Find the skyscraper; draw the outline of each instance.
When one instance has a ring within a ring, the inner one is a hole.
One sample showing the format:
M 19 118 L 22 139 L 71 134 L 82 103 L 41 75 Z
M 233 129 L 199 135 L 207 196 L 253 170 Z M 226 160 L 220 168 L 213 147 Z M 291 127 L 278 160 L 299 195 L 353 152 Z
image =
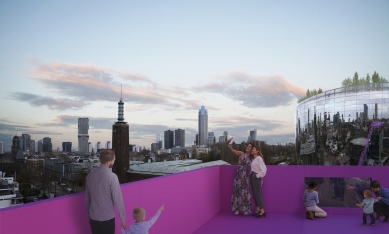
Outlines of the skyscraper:
M 102 147 L 101 144 L 101 142 L 97 142 L 96 148 L 96 152 L 99 152 Z
M 87 153 L 88 151 L 88 145 L 89 137 L 88 133 L 89 127 L 89 119 L 87 118 L 79 118 L 78 121 L 78 149 L 79 153 Z
M 117 174 L 120 183 L 127 183 L 127 172 L 129 169 L 129 126 L 124 120 L 124 104 L 122 100 L 122 95 L 118 104 L 118 121 L 113 124 L 112 129 L 112 149 L 115 153 L 115 157 L 116 159 L 112 171 Z
M 31 140 L 30 148 L 30 152 L 31 151 L 35 152 L 36 150 L 36 144 L 35 140 Z
M 211 146 L 215 144 L 215 139 L 214 132 L 208 132 L 208 136 L 207 143 L 208 146 Z
M 256 141 L 257 131 L 258 130 L 254 129 L 250 131 L 250 135 L 248 141 L 249 144 L 251 142 L 252 143 Z
M 155 143 L 159 143 L 160 139 L 160 134 L 156 134 L 156 139 Z
M 205 106 L 201 106 L 198 113 L 198 135 L 199 135 L 198 139 L 198 143 L 200 146 L 204 146 L 207 145 L 208 133 L 208 112 L 206 108 L 205 110 Z
M 4 154 L 4 145 L 2 141 L 0 141 L 0 154 Z
M 38 145 L 38 152 L 41 153 L 43 152 L 43 144 L 42 140 L 38 140 L 37 147 Z
M 30 150 L 31 146 L 31 136 L 28 134 L 22 134 L 23 142 L 22 146 L 21 144 L 21 150 L 22 148 L 23 152 L 27 152 L 25 151 Z
M 91 153 L 93 152 L 93 144 L 90 142 L 88 142 L 88 152 Z
M 16 154 L 20 148 L 20 141 L 18 136 L 16 134 L 13 138 L 12 142 L 12 146 L 11 150 L 12 154 Z
M 43 146 L 42 152 L 52 152 L 52 145 L 51 138 L 47 137 L 46 137 L 42 139 L 42 148 Z
M 177 129 L 176 131 L 175 129 L 175 147 L 185 147 L 185 130 L 181 129 Z
M 61 151 L 66 152 L 70 153 L 71 151 L 72 146 L 72 142 L 62 142 L 62 146 L 63 150 Z
M 170 130 L 168 130 L 164 132 L 164 148 L 166 149 L 170 149 L 174 147 L 174 132 Z
M 112 149 L 112 146 L 111 141 L 107 141 L 106 146 L 107 149 Z

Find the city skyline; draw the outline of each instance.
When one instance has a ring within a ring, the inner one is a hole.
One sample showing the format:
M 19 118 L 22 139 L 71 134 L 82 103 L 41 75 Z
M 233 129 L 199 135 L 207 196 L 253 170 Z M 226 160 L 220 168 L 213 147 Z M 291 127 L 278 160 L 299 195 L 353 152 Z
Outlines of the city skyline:
M 123 87 L 124 114 L 129 125 L 130 144 L 149 148 L 156 135 L 170 129 L 185 129 L 185 145 L 191 145 L 198 134 L 198 109 L 204 105 L 209 112 L 208 121 L 208 132 L 214 132 L 217 139 L 225 131 L 237 142 L 246 141 L 250 130 L 257 129 L 257 139 L 266 141 L 270 144 L 294 142 L 295 136 L 294 111 L 298 99 L 305 95 L 307 89 L 319 89 L 328 90 L 340 87 L 343 80 L 357 72 L 363 77 L 376 71 L 383 77 L 389 79 L 389 43 L 389 15 L 385 12 L 389 7 L 389 2 L 382 0 L 371 1 L 281 2 L 244 1 L 240 2 L 209 1 L 183 2 L 179 1 L 147 3 L 139 2 L 96 3 L 69 1 L 59 2 L 38 1 L 0 2 L 0 29 L 3 33 L 0 37 L 0 80 L 2 84 L 0 120 L 0 138 L 6 151 L 10 150 L 16 128 L 19 135 L 28 134 L 37 142 L 45 137 L 51 138 L 53 149 L 62 148 L 62 142 L 72 142 L 72 148 L 78 147 L 77 132 L 77 119 L 89 118 L 89 141 L 94 143 L 111 141 L 112 125 L 117 119 L 117 102 L 121 96 L 121 83 Z

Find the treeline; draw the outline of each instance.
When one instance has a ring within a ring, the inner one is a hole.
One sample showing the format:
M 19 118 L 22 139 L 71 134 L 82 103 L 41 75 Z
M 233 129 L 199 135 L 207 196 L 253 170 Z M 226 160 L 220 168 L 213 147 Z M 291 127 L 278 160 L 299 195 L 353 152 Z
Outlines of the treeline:
M 308 88 L 305 96 L 300 98 L 298 101 L 298 103 L 299 103 L 309 98 L 318 94 L 323 93 L 322 89 L 321 88 L 317 89 L 319 90 L 313 89 L 311 92 Z
M 347 77 L 349 78 L 345 78 L 342 82 L 342 87 L 365 84 L 375 83 L 388 82 L 385 78 L 380 76 L 375 70 L 373 74 L 370 78 L 369 72 L 365 77 L 359 77 L 358 72 L 355 72 L 353 78 Z M 311 90 L 307 89 L 306 95 L 298 99 L 298 103 L 300 103 L 305 100 L 311 97 L 321 93 L 323 92 L 321 88 L 317 90 L 313 89 L 315 90 L 309 91 Z
M 359 76 L 357 72 L 355 72 L 353 77 L 352 79 L 348 77 L 349 78 L 345 78 L 342 82 L 342 87 L 354 85 L 367 84 L 374 83 L 389 82 L 384 78 L 379 76 L 379 72 L 378 74 L 375 70 L 373 74 L 370 78 L 369 72 L 365 77 L 363 77 L 359 78 Z

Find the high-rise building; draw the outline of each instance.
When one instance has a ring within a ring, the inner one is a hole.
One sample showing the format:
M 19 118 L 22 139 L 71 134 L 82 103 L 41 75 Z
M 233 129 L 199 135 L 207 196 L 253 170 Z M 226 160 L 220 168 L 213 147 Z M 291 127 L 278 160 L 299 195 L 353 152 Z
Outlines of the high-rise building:
M 256 141 L 257 131 L 256 129 L 252 129 L 254 130 L 250 130 L 250 134 L 248 138 L 248 142 L 247 140 L 248 143 L 252 143 Z
M 91 153 L 93 152 L 93 144 L 90 142 L 88 142 L 88 152 Z
M 225 136 L 219 136 L 219 143 L 225 143 L 226 141 L 226 140 Z
M 63 150 L 61 151 L 66 152 L 70 153 L 72 149 L 72 142 L 62 142 L 62 146 Z
M 185 130 L 181 129 L 177 129 L 176 131 L 175 129 L 175 147 L 185 147 Z
M 4 154 L 4 145 L 2 141 L 0 141 L 0 154 Z
M 205 110 L 205 106 L 201 106 L 198 113 L 198 132 L 199 136 L 198 139 L 199 143 L 197 143 L 201 146 L 203 146 L 207 145 L 208 133 L 208 112 L 206 108 Z
M 16 134 L 13 138 L 12 142 L 12 146 L 11 150 L 12 154 L 17 154 L 17 153 L 20 148 L 20 141 L 18 136 Z
M 162 149 L 163 145 L 162 141 L 160 140 L 158 143 L 158 150 Z
M 19 142 L 19 150 L 20 148 L 23 152 L 24 140 L 23 136 L 18 136 Z
M 118 104 L 118 121 L 113 124 L 112 129 L 112 149 L 115 153 L 115 157 L 116 159 L 112 169 L 113 172 L 117 174 L 120 183 L 127 183 L 127 172 L 129 169 L 129 125 L 124 120 L 124 104 L 122 100 L 122 95 Z
M 208 136 L 207 143 L 208 146 L 211 146 L 215 144 L 215 139 L 214 132 L 208 132 Z
M 38 145 L 38 152 L 41 153 L 43 152 L 43 144 L 42 140 L 38 140 L 37 147 Z
M 96 147 L 96 152 L 98 152 L 102 149 L 102 145 L 101 142 L 97 142 Z
M 89 137 L 88 133 L 89 127 L 89 119 L 87 118 L 79 118 L 78 121 L 78 151 L 81 153 L 87 153 L 88 151 L 88 145 Z
M 46 137 L 42 139 L 42 148 L 43 146 L 42 152 L 52 152 L 52 145 L 51 138 L 47 137 Z
M 166 149 L 170 149 L 174 147 L 174 132 L 170 130 L 168 130 L 164 132 L 164 148 Z
M 111 141 L 107 141 L 106 146 L 107 149 L 112 149 L 112 145 Z
M 35 152 L 36 150 L 36 144 L 35 140 L 31 140 L 30 148 L 30 152 L 31 151 Z
M 21 146 L 22 149 L 25 153 L 28 149 L 29 151 L 31 147 L 31 136 L 28 134 L 22 134 L 23 142 L 23 144 Z
M 151 151 L 153 152 L 157 152 L 159 150 L 158 147 L 158 143 L 151 143 Z
M 160 134 L 156 134 L 156 141 L 154 142 L 158 143 L 160 140 Z

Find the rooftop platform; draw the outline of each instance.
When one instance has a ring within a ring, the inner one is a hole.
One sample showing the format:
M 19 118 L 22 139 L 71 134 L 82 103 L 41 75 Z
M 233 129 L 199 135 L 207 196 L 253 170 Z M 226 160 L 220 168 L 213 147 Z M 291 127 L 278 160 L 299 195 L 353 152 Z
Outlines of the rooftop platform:
M 140 206 L 147 210 L 146 219 L 152 218 L 160 205 L 165 204 L 165 209 L 159 219 L 151 229 L 149 233 L 177 233 L 181 234 L 192 233 L 310 233 L 374 233 L 389 233 L 389 223 L 382 223 L 382 219 L 373 227 L 361 225 L 362 208 L 322 208 L 328 213 L 328 217 L 324 219 L 309 220 L 305 219 L 302 197 L 305 177 L 360 177 L 376 179 L 381 181 L 382 186 L 389 187 L 389 167 L 317 166 L 268 166 L 268 172 L 264 180 L 263 195 L 267 217 L 258 219 L 250 216 L 234 216 L 230 209 L 230 202 L 233 178 L 236 170 L 236 166 L 216 166 L 125 184 L 121 186 L 127 217 L 127 222 L 130 226 L 134 221 L 131 216 L 132 208 Z M 84 193 L 70 195 L 8 208 L 0 209 L 0 234 L 16 233 L 63 233 L 86 234 L 91 233 L 88 223 L 88 217 L 85 205 Z M 120 220 L 116 214 L 116 233 L 120 234 Z

